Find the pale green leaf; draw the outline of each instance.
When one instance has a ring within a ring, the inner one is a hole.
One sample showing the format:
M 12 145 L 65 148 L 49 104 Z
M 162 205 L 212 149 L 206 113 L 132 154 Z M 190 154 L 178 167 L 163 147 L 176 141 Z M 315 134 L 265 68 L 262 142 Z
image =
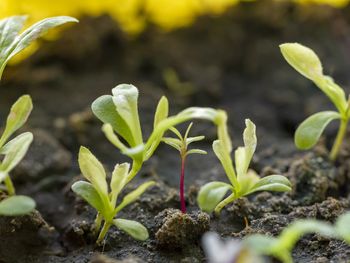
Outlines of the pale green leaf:
M 248 119 L 245 120 L 246 127 L 243 133 L 244 147 L 239 147 L 235 152 L 235 163 L 237 175 L 238 180 L 240 181 L 243 176 L 247 173 L 248 169 L 256 148 L 257 143 L 256 132 L 256 128 L 255 124 Z
M 255 183 L 248 193 L 248 194 L 253 192 L 260 191 L 271 191 L 282 192 L 291 191 L 292 186 L 290 182 L 285 176 L 279 175 L 270 175 L 260 179 L 257 183 Z
M 162 137 L 162 141 L 170 146 L 174 148 L 180 152 L 181 152 L 182 144 L 182 143 L 179 139 L 175 138 L 168 137 L 164 137 L 163 139 Z
M 340 114 L 336 112 L 332 111 L 324 111 L 315 114 L 309 117 L 304 121 L 300 125 L 296 130 L 294 138 L 296 146 L 300 149 L 308 149 L 312 147 L 316 144 L 327 125 L 333 120 L 341 118 Z
M 59 16 L 55 17 L 47 18 L 36 23 L 27 29 L 22 33 L 15 38 L 11 37 L 13 40 L 11 44 L 9 44 L 5 51 L 1 52 L 0 69 L 0 78 L 3 71 L 8 61 L 14 56 L 30 45 L 30 44 L 43 35 L 50 29 L 61 25 L 70 22 L 79 22 L 74 18 L 66 16 Z M 13 29 L 18 30 L 18 25 Z
M 139 118 L 138 109 L 138 94 L 139 94 L 138 90 L 135 86 L 127 84 L 121 84 L 112 89 L 113 98 L 112 98 L 118 113 L 128 126 L 133 137 L 134 141 L 137 144 L 131 146 L 136 146 L 143 143 L 142 134 Z
M 33 106 L 31 98 L 29 95 L 22 95 L 12 106 L 9 115 L 8 115 L 5 129 L 0 139 L 0 149 L 12 134 L 17 130 L 22 127 L 27 120 L 33 108 Z
M 340 215 L 337 220 L 335 224 L 335 228 L 339 236 L 341 236 L 349 245 L 350 243 L 350 212 L 347 212 L 347 213 Z
M 154 118 L 154 129 L 158 124 L 159 122 L 167 118 L 168 117 L 169 105 L 167 98 L 164 96 L 163 95 L 159 102 L 157 106 L 157 107 Z
M 103 95 L 95 100 L 92 104 L 91 108 L 95 116 L 99 119 L 104 123 L 109 123 L 113 127 L 114 131 L 127 141 L 130 146 L 136 146 L 136 142 L 135 142 L 130 129 L 127 124 L 117 111 L 111 95 Z
M 71 188 L 74 193 L 75 193 L 82 198 L 94 208 L 102 214 L 106 213 L 103 202 L 101 199 L 99 194 L 93 186 L 93 185 L 87 182 L 83 181 L 78 181 L 73 184 Z
M 313 80 L 315 77 L 323 75 L 322 65 L 318 57 L 313 50 L 300 44 L 296 43 L 287 43 L 280 45 L 280 47 L 282 54 L 288 63 L 296 70 L 301 74 L 307 78 Z
M 0 20 L 0 56 L 1 58 L 5 57 L 6 50 L 9 45 L 11 45 L 23 27 L 25 22 L 27 18 L 27 16 L 12 16 Z
M 125 196 L 120 204 L 116 209 L 115 212 L 117 213 L 126 206 L 133 202 L 134 202 L 151 186 L 155 185 L 156 184 L 154 181 L 150 181 L 142 184 L 136 189 Z
M 207 152 L 203 150 L 197 149 L 192 149 L 188 151 L 187 150 L 186 155 L 195 154 L 200 154 L 204 155 L 208 153 Z
M 198 194 L 197 201 L 199 206 L 201 210 L 209 213 L 213 211 L 214 211 L 215 207 L 220 203 L 226 194 L 228 190 L 229 190 L 233 187 L 232 186 L 226 183 L 220 182 L 210 182 L 201 187 L 201 188 Z
M 201 141 L 205 139 L 205 136 L 194 136 L 196 137 L 192 137 L 186 138 L 186 142 L 187 146 L 192 143 L 194 142 Z
M 130 163 L 121 163 L 123 164 L 118 164 L 116 165 L 112 174 L 112 177 L 110 185 L 111 187 L 111 201 L 113 205 L 114 206 L 115 206 L 117 199 L 117 198 L 119 194 L 126 184 L 127 182 L 127 178 L 129 171 L 130 167 Z
M 148 230 L 140 223 L 136 221 L 123 219 L 114 219 L 113 222 L 114 225 L 118 228 L 125 232 L 135 239 L 137 240 L 144 241 L 148 239 L 149 237 Z
M 80 168 L 81 171 L 84 177 L 90 182 L 91 182 L 94 187 L 99 194 L 101 199 L 105 201 L 108 196 L 108 188 L 106 180 L 106 174 L 104 169 L 102 165 L 98 160 L 90 151 L 90 150 L 82 146 L 80 148 L 78 160 Z
M 7 198 L 0 202 L 0 215 L 5 216 L 18 216 L 27 214 L 31 212 L 35 209 L 35 201 L 29 197 L 25 196 L 18 195 L 16 196 L 12 196 L 8 198 Z
M 4 154 L 5 156 L 3 160 L 0 165 L 0 171 L 3 173 L 8 174 L 24 157 L 30 145 L 33 140 L 33 136 L 31 132 L 26 132 L 24 133 L 19 135 L 10 141 L 4 146 L 0 149 L 0 154 Z
M 127 148 L 119 139 L 117 135 L 114 132 L 112 125 L 109 123 L 104 123 L 102 127 L 102 131 L 103 131 L 107 139 L 115 146 L 120 150 L 123 151 L 125 151 Z
M 240 185 L 239 193 L 239 196 L 243 196 L 248 194 L 252 191 L 251 190 L 256 183 L 259 182 L 260 178 L 256 173 L 256 172 L 250 169 L 244 174 L 245 175 L 238 178 L 238 181 Z

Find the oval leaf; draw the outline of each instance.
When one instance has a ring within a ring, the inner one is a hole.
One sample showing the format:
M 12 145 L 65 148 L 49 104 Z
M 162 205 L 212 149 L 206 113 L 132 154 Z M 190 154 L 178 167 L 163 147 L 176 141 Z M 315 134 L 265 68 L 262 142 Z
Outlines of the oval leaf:
M 248 193 L 248 194 L 253 192 L 260 191 L 270 191 L 283 192 L 290 191 L 291 189 L 291 184 L 289 180 L 285 177 L 281 175 L 272 175 L 261 178 L 257 183 L 256 183 Z
M 27 120 L 33 108 L 33 106 L 31 98 L 29 95 L 22 95 L 12 106 L 9 115 L 8 115 L 5 129 L 1 137 L 0 142 L 0 149 L 12 134 L 17 130 L 22 127 Z
M 226 194 L 228 190 L 232 188 L 232 186 L 226 183 L 220 182 L 210 182 L 201 187 L 197 199 L 198 204 L 201 210 L 209 213 L 212 212 L 219 203 L 223 199 Z
M 169 105 L 167 98 L 164 96 L 163 96 L 158 103 L 154 118 L 154 129 L 158 124 L 159 122 L 167 118 L 168 117 Z
M 148 239 L 149 237 L 148 230 L 140 223 L 136 221 L 123 219 L 114 219 L 113 222 L 114 225 L 131 236 L 132 237 L 137 240 L 144 241 Z
M 308 149 L 312 147 L 316 144 L 327 125 L 333 120 L 341 118 L 340 114 L 336 112 L 332 111 L 324 111 L 315 114 L 311 116 L 301 123 L 297 130 L 296 130 L 294 138 L 296 146 L 300 149 Z
M 98 211 L 104 214 L 105 211 L 103 203 L 98 193 L 91 183 L 90 185 L 90 183 L 83 181 L 79 181 L 74 183 L 71 187 L 72 191 L 82 198 L 94 208 Z
M 0 202 L 0 215 L 7 216 L 17 216 L 24 215 L 29 213 L 35 209 L 35 201 L 29 197 L 25 196 L 21 196 L 19 195 L 17 196 L 12 196 Z
M 350 244 L 350 212 L 348 212 L 344 214 L 340 216 L 339 216 L 336 222 L 335 227 L 338 234 L 340 236 L 349 244 Z

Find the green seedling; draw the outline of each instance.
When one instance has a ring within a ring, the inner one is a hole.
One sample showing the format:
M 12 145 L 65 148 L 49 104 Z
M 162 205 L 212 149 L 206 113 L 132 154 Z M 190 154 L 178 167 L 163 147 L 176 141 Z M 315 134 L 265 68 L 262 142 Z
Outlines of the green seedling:
M 314 233 L 330 238 L 334 238 L 342 240 L 350 244 L 350 211 L 340 216 L 337 220 L 334 226 L 326 222 L 316 220 L 308 219 L 297 220 L 284 229 L 278 237 L 273 237 L 256 234 L 247 237 L 244 241 L 245 245 L 261 255 L 268 255 L 276 258 L 285 263 L 292 263 L 293 259 L 291 253 L 298 240 L 304 235 Z
M 219 140 L 213 141 L 213 148 L 214 152 L 220 161 L 231 184 L 216 181 L 208 183 L 200 189 L 197 200 L 200 208 L 206 212 L 210 212 L 215 211 L 216 215 L 219 215 L 223 207 L 233 202 L 239 198 L 258 191 L 272 191 L 283 192 L 291 190 L 291 184 L 287 178 L 281 175 L 272 175 L 261 178 L 252 170 L 248 169 L 256 148 L 257 140 L 255 131 L 256 129 L 255 124 L 248 119 L 245 121 L 246 127 L 243 134 L 244 143 L 244 147 L 237 148 L 235 152 L 235 170 L 230 154 L 229 147 L 225 146 L 225 142 Z M 232 192 L 228 197 L 224 198 L 228 191 Z
M 231 147 L 230 139 L 227 133 L 227 114 L 223 111 L 210 108 L 192 107 L 188 108 L 173 116 L 168 116 L 169 105 L 166 97 L 162 97 L 159 102 L 154 117 L 153 131 L 145 143 L 144 142 L 139 118 L 138 107 L 138 90 L 134 85 L 122 84 L 115 87 L 112 91 L 112 95 L 104 95 L 95 100 L 92 105 L 92 110 L 96 117 L 104 123 L 102 129 L 109 141 L 117 147 L 124 154 L 130 157 L 133 162 L 132 167 L 127 177 L 127 183 L 134 178 L 141 168 L 144 162 L 152 156 L 162 140 L 164 133 L 169 129 L 181 123 L 194 119 L 202 119 L 212 121 L 218 128 L 218 136 L 227 146 Z M 120 141 L 119 136 L 125 141 Z
M 188 155 L 193 154 L 205 154 L 208 152 L 198 149 L 188 149 L 188 147 L 191 143 L 203 140 L 205 138 L 204 136 L 188 137 L 191 128 L 193 124 L 192 122 L 188 127 L 186 131 L 184 136 L 182 136 L 180 132 L 175 128 L 170 128 L 170 129 L 177 137 L 178 138 L 165 137 L 161 140 L 164 142 L 179 151 L 180 155 L 181 163 L 180 186 L 180 197 L 181 209 L 182 213 L 186 213 L 186 208 L 184 192 L 185 167 L 186 160 Z
M 119 212 L 125 207 L 138 199 L 144 192 L 148 188 L 156 183 L 152 181 L 148 182 L 142 184 L 135 190 L 126 195 L 117 206 L 118 197 L 128 181 L 128 175 L 130 167 L 129 163 L 117 164 L 114 169 L 109 186 L 108 185 L 105 171 L 102 165 L 94 155 L 85 147 L 81 147 L 79 153 L 79 164 L 82 174 L 90 182 L 82 181 L 75 182 L 72 186 L 72 190 L 98 211 L 94 227 L 94 232 L 98 237 L 96 243 L 101 245 L 110 227 L 114 225 L 119 229 L 125 232 L 137 240 L 141 240 L 142 241 L 148 239 L 148 231 L 141 223 L 131 220 L 116 218 Z M 102 230 L 101 228 L 102 222 L 103 223 Z
M 11 216 L 15 216 L 30 213 L 35 207 L 35 203 L 31 198 L 24 196 L 15 196 L 15 189 L 10 177 L 10 173 L 24 157 L 33 139 L 32 133 L 26 132 L 21 134 L 9 141 L 9 138 L 20 128 L 24 125 L 29 116 L 33 106 L 30 96 L 24 95 L 17 100 L 13 105 L 7 118 L 6 126 L 0 139 L 0 153 L 3 157 L 0 163 L 0 183 L 4 183 L 3 191 L 5 191 L 9 197 L 0 202 L 0 215 Z
M 350 105 L 350 99 L 347 100 L 343 89 L 334 82 L 332 78 L 323 74 L 323 69 L 320 60 L 313 50 L 298 43 L 287 43 L 280 46 L 283 55 L 287 62 L 296 70 L 305 77 L 314 82 L 326 95 L 332 102 L 337 110 L 338 111 L 322 111 L 311 116 L 301 123 L 295 133 L 295 144 L 300 149 L 310 149 L 316 144 L 324 130 L 331 121 L 336 120 L 340 120 L 340 126 L 330 154 L 330 159 L 335 160 L 338 154 L 345 135 L 350 115 L 349 109 Z

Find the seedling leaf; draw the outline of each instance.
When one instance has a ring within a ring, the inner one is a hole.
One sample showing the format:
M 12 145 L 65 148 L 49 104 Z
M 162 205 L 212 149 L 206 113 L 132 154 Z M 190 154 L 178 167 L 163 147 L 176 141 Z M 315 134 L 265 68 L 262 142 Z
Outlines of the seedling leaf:
M 159 122 L 167 118 L 168 117 L 169 105 L 167 98 L 164 96 L 163 95 L 159 102 L 157 106 L 156 113 L 155 111 L 154 124 L 154 129 L 159 123 Z
M 297 129 L 295 133 L 295 142 L 296 146 L 300 149 L 308 149 L 312 147 L 316 144 L 324 130 L 330 122 L 336 119 L 340 119 L 341 117 L 339 113 L 332 111 L 325 111 L 314 114 L 301 123 Z
M 29 197 L 25 196 L 18 195 L 16 196 L 12 196 L 8 198 L 7 198 L 0 202 L 0 215 L 7 216 L 15 216 L 24 215 L 29 213 L 35 209 L 35 204 L 34 200 Z
M 271 191 L 282 192 L 291 191 L 291 184 L 289 180 L 285 177 L 280 175 L 270 175 L 259 179 L 259 180 L 252 188 L 249 192 L 250 193 L 258 191 Z
M 350 243 L 350 227 L 349 229 L 350 223 L 350 212 L 346 212 L 348 213 L 343 214 L 340 216 L 338 218 L 335 225 L 336 230 L 339 236 L 340 235 L 349 245 Z
M 82 198 L 93 207 L 98 211 L 103 214 L 104 214 L 105 209 L 102 201 L 99 194 L 92 184 L 89 183 L 84 181 L 78 181 L 73 184 L 71 188 L 72 188 L 73 192 L 75 193 Z
M 207 184 L 202 187 L 201 188 L 198 194 L 197 201 L 199 206 L 201 210 L 209 213 L 212 212 L 219 203 L 223 199 L 227 192 L 229 190 L 233 187 L 232 186 L 226 183 L 214 181 L 214 182 L 207 183 Z
M 123 219 L 114 219 L 113 222 L 114 225 L 134 238 L 134 239 L 142 241 L 147 240 L 149 236 L 147 229 L 140 223 L 136 221 Z
M 128 163 L 124 163 L 122 164 L 118 164 L 116 165 L 112 174 L 112 177 L 110 185 L 111 187 L 111 200 L 113 205 L 115 206 L 117 199 L 118 196 L 121 190 L 123 189 L 127 182 L 127 176 L 130 168 L 130 164 Z
M 22 127 L 27 120 L 33 108 L 32 101 L 29 95 L 22 95 L 12 106 L 9 115 L 8 115 L 5 129 L 0 139 L 0 149 L 12 134 L 17 130 Z

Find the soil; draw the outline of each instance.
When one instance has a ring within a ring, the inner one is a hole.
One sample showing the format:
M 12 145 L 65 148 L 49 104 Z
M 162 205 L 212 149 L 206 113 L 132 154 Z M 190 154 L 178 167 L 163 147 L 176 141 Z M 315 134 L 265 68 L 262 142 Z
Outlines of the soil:
M 330 74 L 349 93 L 350 74 L 349 32 L 350 8 L 338 10 L 323 6 L 303 6 L 267 1 L 258 1 L 254 3 L 242 3 L 218 17 L 201 17 L 190 27 L 166 33 L 151 25 L 139 36 L 131 37 L 123 33 L 115 22 L 107 16 L 93 18 L 83 17 L 78 25 L 63 32 L 62 37 L 54 42 L 44 42 L 41 49 L 18 66 L 7 68 L 0 89 L 0 116 L 4 119 L 11 104 L 23 93 L 31 94 L 34 102 L 34 110 L 24 130 L 32 130 L 36 138 L 25 159 L 12 175 L 19 193 L 30 195 L 36 200 L 38 212 L 20 218 L 0 218 L 0 263 L 117 262 L 193 263 L 206 261 L 200 245 L 200 237 L 208 228 L 225 237 L 241 238 L 250 233 L 262 233 L 276 235 L 288 224 L 297 218 L 314 218 L 334 222 L 338 215 L 350 209 L 350 142 L 346 142 L 336 163 L 330 162 L 327 157 L 328 149 L 335 136 L 337 125 L 331 125 L 326 131 L 325 136 L 314 150 L 306 152 L 297 151 L 293 143 L 293 134 L 298 124 L 313 112 L 334 108 L 327 99 L 314 85 L 290 68 L 280 55 L 278 44 L 285 42 L 300 42 L 315 49 L 322 59 L 326 73 Z M 140 111 L 144 134 L 149 134 L 152 128 L 154 110 L 158 99 L 164 94 L 169 98 L 172 114 L 190 105 L 224 108 L 229 114 L 229 125 L 235 147 L 242 144 L 241 137 L 245 118 L 250 117 L 257 125 L 258 147 L 252 166 L 261 176 L 280 173 L 288 177 L 293 183 L 293 192 L 281 194 L 262 192 L 239 200 L 224 209 L 220 218 L 200 213 L 195 201 L 199 187 L 210 180 L 227 180 L 219 163 L 211 149 L 211 143 L 215 136 L 215 128 L 204 122 L 195 122 L 192 133 L 206 135 L 206 140 L 196 146 L 209 152 L 207 156 L 191 156 L 186 167 L 186 193 L 189 215 L 182 215 L 177 209 L 179 205 L 178 191 L 180 160 L 176 152 L 165 145 L 161 145 L 152 159 L 147 162 L 138 177 L 127 188 L 124 194 L 146 180 L 156 180 L 159 184 L 146 192 L 139 201 L 125 208 L 120 214 L 120 218 L 137 219 L 149 229 L 150 239 L 145 242 L 138 242 L 113 227 L 109 231 L 105 246 L 95 247 L 90 230 L 96 212 L 71 192 L 70 185 L 81 177 L 76 159 L 80 144 L 89 147 L 111 172 L 115 163 L 127 161 L 105 138 L 101 130 L 101 123 L 91 114 L 90 103 L 101 94 L 109 94 L 112 87 L 120 83 L 132 83 L 140 89 Z M 297 245 L 293 252 L 295 262 L 347 262 L 350 258 L 350 247 L 339 241 L 322 238 L 316 235 L 306 235 Z M 180 80 L 192 84 L 191 92 L 176 92 L 173 86 L 166 85 L 163 75 L 168 68 L 175 70 Z

